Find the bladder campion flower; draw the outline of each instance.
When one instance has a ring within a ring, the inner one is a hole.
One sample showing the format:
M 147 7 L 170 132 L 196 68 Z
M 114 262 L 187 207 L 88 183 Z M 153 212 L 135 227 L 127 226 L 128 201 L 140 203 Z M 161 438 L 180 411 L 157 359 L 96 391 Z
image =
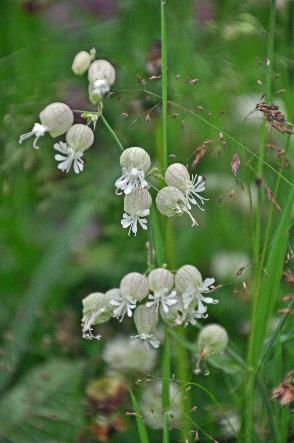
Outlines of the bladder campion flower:
M 221 326 L 217 324 L 210 324 L 202 328 L 199 334 L 198 339 L 198 344 L 200 348 L 201 353 L 208 355 L 221 352 L 227 347 L 228 343 L 228 335 L 225 329 Z
M 72 110 L 66 104 L 57 102 L 48 105 L 43 109 L 39 115 L 40 121 L 42 123 L 35 123 L 31 131 L 20 136 L 19 143 L 21 143 L 25 140 L 35 135 L 35 139 L 32 146 L 36 149 L 40 149 L 37 144 L 40 137 L 45 135 L 46 131 L 54 138 L 60 136 L 67 132 L 72 125 L 74 120 L 74 116 Z
M 192 227 L 198 224 L 192 215 L 190 211 L 190 206 L 189 202 L 182 191 L 180 191 L 177 187 L 171 186 L 166 186 L 159 191 L 156 197 L 156 205 L 159 212 L 167 217 L 171 217 L 175 215 L 181 215 L 187 213 L 192 221 Z
M 178 270 L 175 277 L 175 284 L 176 288 L 182 295 L 184 309 L 193 308 L 196 304 L 195 314 L 195 318 L 207 318 L 207 308 L 203 303 L 210 304 L 215 304 L 219 301 L 209 297 L 205 297 L 201 294 L 210 292 L 215 289 L 214 285 L 215 279 L 213 278 L 208 278 L 203 281 L 200 273 L 198 269 L 191 265 L 185 265 Z
M 124 200 L 124 211 L 123 218 L 121 221 L 123 228 L 129 228 L 128 234 L 130 235 L 132 231 L 135 236 L 137 234 L 138 224 L 143 228 L 141 229 L 147 230 L 147 217 L 150 213 L 150 208 L 152 204 L 152 199 L 150 193 L 144 188 L 136 188 L 129 194 L 125 195 Z
M 191 207 L 190 203 L 197 206 L 200 210 L 204 210 L 200 205 L 204 204 L 205 200 L 209 200 L 200 195 L 205 189 L 205 181 L 202 176 L 196 174 L 191 176 L 191 179 L 187 168 L 183 164 L 179 163 L 174 163 L 167 168 L 165 175 L 165 181 L 168 186 L 173 186 L 177 188 L 183 192 L 188 202 L 188 206 L 189 210 Z
M 140 301 L 146 297 L 148 293 L 148 282 L 147 278 L 143 275 L 136 272 L 132 272 L 123 277 L 120 284 L 120 289 L 119 294 L 117 293 L 111 296 L 110 303 L 114 307 L 113 312 L 113 316 L 117 318 L 120 321 L 122 321 L 126 313 L 128 317 L 132 317 L 132 310 L 135 309 L 137 301 Z
M 110 299 L 107 294 L 99 293 L 92 293 L 83 299 L 82 303 L 83 303 L 82 331 L 83 338 L 90 339 L 96 339 L 98 340 L 102 337 L 99 335 L 93 335 L 93 325 L 104 323 L 110 319 L 112 315 L 112 307 L 110 303 Z
M 89 89 L 89 95 L 91 102 L 95 104 L 99 102 L 102 96 L 109 92 L 110 88 L 114 83 L 116 78 L 116 74 L 114 68 L 108 61 L 100 59 L 102 60 L 97 60 L 91 63 L 88 71 Z
M 133 189 L 138 188 L 145 188 L 149 185 L 145 179 L 145 176 L 151 165 L 150 155 L 143 149 L 139 147 L 132 147 L 124 150 L 120 157 L 120 163 L 122 170 L 122 176 L 114 183 L 117 189 L 115 193 L 120 194 L 123 192 L 128 195 Z
M 66 143 L 61 142 L 54 144 L 54 149 L 61 153 L 55 155 L 55 161 L 56 159 L 59 163 L 57 168 L 68 173 L 73 163 L 74 172 L 78 174 L 83 171 L 84 163 L 82 158 L 83 156 L 83 152 L 89 148 L 93 144 L 94 140 L 94 136 L 93 132 L 87 125 L 79 124 L 74 124 L 69 130 L 66 135 Z
M 157 349 L 160 345 L 160 342 L 154 335 L 156 329 L 157 321 L 156 317 L 153 310 L 149 308 L 145 305 L 140 305 L 135 309 L 134 316 L 134 322 L 138 332 L 138 335 L 130 337 L 136 339 L 142 340 L 145 346 L 151 346 Z
M 147 307 L 156 312 L 156 318 L 158 318 L 158 312 L 160 307 L 167 315 L 169 311 L 170 306 L 177 304 L 176 290 L 172 290 L 174 283 L 174 277 L 172 273 L 166 269 L 162 268 L 158 268 L 151 271 L 148 277 L 149 287 L 153 294 L 149 294 L 148 299 L 151 300 L 146 303 Z

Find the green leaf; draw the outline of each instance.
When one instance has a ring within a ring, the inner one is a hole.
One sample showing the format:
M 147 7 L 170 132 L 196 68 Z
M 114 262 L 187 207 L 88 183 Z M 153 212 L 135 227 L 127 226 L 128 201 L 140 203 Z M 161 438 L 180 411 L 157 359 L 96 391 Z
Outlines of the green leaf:
M 4 440 L 10 443 L 68 443 L 74 441 L 82 424 L 82 415 L 78 393 L 83 367 L 81 362 L 72 363 L 61 360 L 54 360 L 31 370 L 21 381 L 4 396 L 0 404 L 0 442 Z
M 232 357 L 225 353 L 220 353 L 218 354 L 214 354 L 212 355 L 207 358 L 207 362 L 213 366 L 220 369 L 226 373 L 229 374 L 235 374 L 239 372 L 241 368 L 240 367 Z

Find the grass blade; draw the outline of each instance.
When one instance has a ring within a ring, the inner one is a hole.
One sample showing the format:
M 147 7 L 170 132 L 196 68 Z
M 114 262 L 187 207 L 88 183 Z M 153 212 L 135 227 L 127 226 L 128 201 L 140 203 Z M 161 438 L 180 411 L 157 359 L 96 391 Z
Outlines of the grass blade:
M 138 404 L 134 394 L 133 394 L 132 390 L 129 390 L 130 396 L 131 398 L 134 411 L 136 413 L 135 416 L 137 427 L 138 432 L 140 440 L 140 443 L 149 443 L 149 440 L 145 424 L 142 418 Z

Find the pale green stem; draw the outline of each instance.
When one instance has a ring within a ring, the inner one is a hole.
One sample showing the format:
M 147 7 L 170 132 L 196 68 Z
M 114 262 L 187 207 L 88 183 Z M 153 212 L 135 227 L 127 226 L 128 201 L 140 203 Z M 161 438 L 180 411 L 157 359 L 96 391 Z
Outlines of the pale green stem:
M 107 128 L 111 135 L 114 140 L 120 149 L 123 151 L 124 149 L 119 139 L 116 134 L 107 121 L 103 115 L 102 113 L 100 116 L 100 118 L 101 120 L 106 128 Z

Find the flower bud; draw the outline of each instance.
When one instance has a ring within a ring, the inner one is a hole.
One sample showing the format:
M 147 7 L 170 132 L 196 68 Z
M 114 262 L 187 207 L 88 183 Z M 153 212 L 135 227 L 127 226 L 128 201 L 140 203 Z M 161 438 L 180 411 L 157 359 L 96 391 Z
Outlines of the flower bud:
M 122 297 L 131 298 L 140 301 L 146 297 L 148 293 L 148 281 L 145 276 L 141 274 L 136 272 L 132 272 L 123 277 L 120 284 L 120 290 Z
M 66 135 L 66 139 L 67 143 L 74 151 L 83 152 L 89 148 L 93 144 L 94 140 L 94 135 L 92 130 L 87 125 L 81 124 L 74 124 L 68 131 Z
M 171 217 L 180 212 L 178 208 L 179 202 L 185 202 L 185 196 L 180 190 L 173 186 L 166 186 L 159 191 L 156 197 L 156 205 L 158 210 L 161 214 L 166 216 Z
M 167 168 L 165 175 L 165 180 L 167 185 L 176 187 L 184 193 L 185 193 L 190 183 L 190 177 L 189 173 L 187 169 L 183 164 L 179 163 L 174 163 Z
M 198 338 L 198 342 L 201 352 L 207 354 L 218 353 L 222 351 L 227 347 L 228 343 L 228 335 L 225 329 L 221 326 L 217 324 L 211 324 L 204 327 L 200 332 Z
M 152 199 L 150 193 L 144 188 L 136 188 L 129 194 L 125 195 L 124 200 L 124 211 L 129 214 L 136 214 L 141 211 L 143 211 L 150 208 L 152 204 Z
M 146 305 L 139 305 L 136 309 L 134 313 L 134 322 L 139 335 L 152 335 L 155 331 L 157 323 L 156 318 L 153 311 L 145 306 Z
M 195 267 L 191 265 L 184 265 L 176 272 L 175 279 L 175 284 L 176 288 L 180 293 L 184 293 L 187 289 L 192 288 L 201 288 L 203 284 L 202 277 L 198 269 Z
M 77 75 L 83 75 L 88 69 L 90 65 L 92 58 L 90 54 L 85 51 L 81 51 L 75 55 L 73 62 L 72 67 L 73 72 Z
M 158 292 L 163 289 L 166 289 L 167 292 L 171 291 L 172 288 L 174 283 L 174 277 L 172 273 L 168 270 L 164 268 L 158 268 L 151 271 L 148 277 L 149 287 L 153 292 Z
M 129 170 L 133 168 L 141 170 L 143 170 L 145 174 L 150 168 L 151 164 L 150 156 L 149 155 L 143 148 L 137 147 L 131 147 L 124 150 L 120 157 L 120 163 L 122 168 L 125 168 Z
M 94 83 L 97 80 L 101 80 L 105 79 L 107 83 L 108 86 L 111 86 L 115 81 L 116 76 L 114 67 L 107 61 L 105 60 L 100 59 L 93 62 L 91 64 L 88 71 L 88 79 L 90 83 Z

